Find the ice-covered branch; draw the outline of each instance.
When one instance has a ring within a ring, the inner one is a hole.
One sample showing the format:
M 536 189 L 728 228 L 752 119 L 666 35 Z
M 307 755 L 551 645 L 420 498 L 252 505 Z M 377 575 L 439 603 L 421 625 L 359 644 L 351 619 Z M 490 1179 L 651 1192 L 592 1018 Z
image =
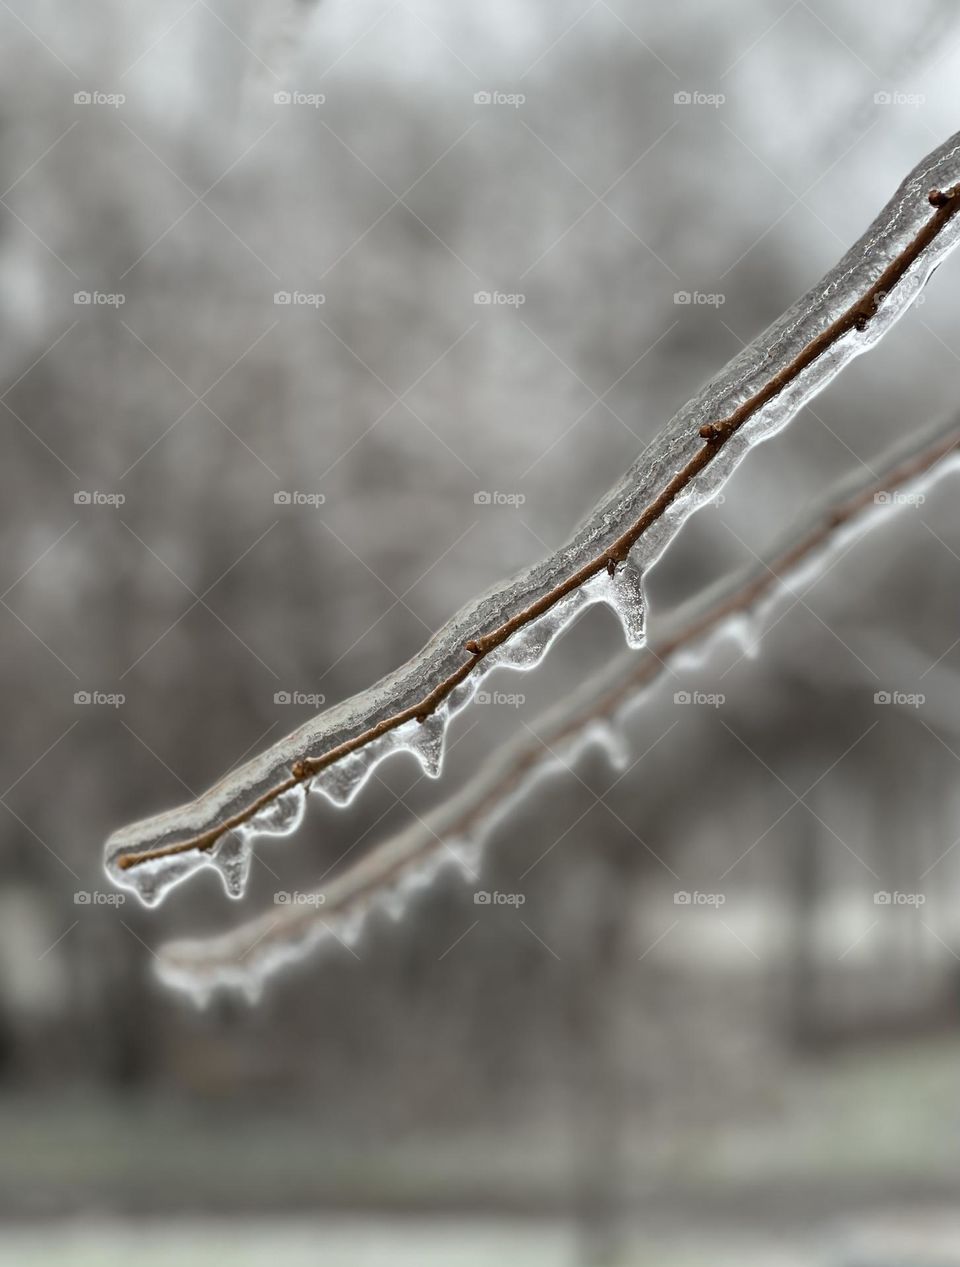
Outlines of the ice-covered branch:
M 455 864 L 471 875 L 478 866 L 483 845 L 499 821 L 544 777 L 565 772 L 586 748 L 601 743 L 617 764 L 625 764 L 629 752 L 624 723 L 642 703 L 650 686 L 688 654 L 702 657 L 717 639 L 759 634 L 771 608 L 809 572 L 814 572 L 908 499 L 892 494 L 930 485 L 960 468 L 960 416 L 955 415 L 887 454 L 876 464 L 878 473 L 839 485 L 815 515 L 791 533 L 767 557 L 682 608 L 663 637 L 639 655 L 625 651 L 606 671 L 586 680 L 577 692 L 531 726 L 528 731 L 492 755 L 460 791 L 428 816 L 376 847 L 363 860 L 343 871 L 327 886 L 294 905 L 281 905 L 220 937 L 173 942 L 160 950 L 158 971 L 164 982 L 203 997 L 218 986 L 238 987 L 254 998 L 267 978 L 287 963 L 298 961 L 324 940 L 349 941 L 357 937 L 368 913 L 381 908 L 399 917 L 413 893 L 429 884 L 439 869 Z
M 127 827 L 106 842 L 107 869 L 114 880 L 152 904 L 197 868 L 211 866 L 220 871 L 228 892 L 238 897 L 245 885 L 253 836 L 290 834 L 303 818 L 306 790 L 319 792 L 338 805 L 348 804 L 384 758 L 400 749 L 415 753 L 429 775 L 439 775 L 445 731 L 450 719 L 469 704 L 486 673 L 498 667 L 528 668 L 539 662 L 556 636 L 590 604 L 605 601 L 619 613 L 629 645 L 640 648 L 644 640 L 644 572 L 657 561 L 690 513 L 718 490 L 754 444 L 773 436 L 853 358 L 873 346 L 916 298 L 931 273 L 960 240 L 960 135 L 927 157 L 909 176 L 865 234 L 826 277 L 732 361 L 676 415 L 566 545 L 555 554 L 464 608 L 409 662 L 366 691 L 325 712 L 225 778 L 191 804 Z

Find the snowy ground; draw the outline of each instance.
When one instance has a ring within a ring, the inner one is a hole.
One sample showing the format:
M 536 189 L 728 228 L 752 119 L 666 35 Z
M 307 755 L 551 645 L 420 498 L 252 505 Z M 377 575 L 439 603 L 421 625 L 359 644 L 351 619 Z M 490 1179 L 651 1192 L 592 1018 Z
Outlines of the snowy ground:
M 281 1261 L 285 1267 L 507 1267 L 576 1267 L 581 1261 L 571 1232 L 563 1226 L 536 1222 L 348 1219 L 219 1222 L 210 1220 L 121 1223 L 91 1220 L 41 1228 L 0 1230 L 0 1267 L 40 1267 L 53 1262 L 62 1267 L 206 1267 L 271 1267 Z M 816 1267 L 893 1267 L 908 1262 L 914 1267 L 952 1267 L 960 1262 L 960 1217 L 928 1215 L 918 1218 L 888 1216 L 882 1225 L 839 1225 L 787 1241 L 757 1238 L 725 1228 L 695 1231 L 664 1227 L 634 1237 L 623 1261 L 624 1267 Z

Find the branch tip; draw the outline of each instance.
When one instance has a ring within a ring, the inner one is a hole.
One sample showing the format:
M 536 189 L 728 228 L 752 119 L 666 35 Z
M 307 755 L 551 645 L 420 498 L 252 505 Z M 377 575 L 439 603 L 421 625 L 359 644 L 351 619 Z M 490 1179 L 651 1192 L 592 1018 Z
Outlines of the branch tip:
M 941 208 L 949 204 L 953 193 L 943 191 L 938 188 L 934 188 L 929 191 L 928 198 L 930 205 L 936 208 Z

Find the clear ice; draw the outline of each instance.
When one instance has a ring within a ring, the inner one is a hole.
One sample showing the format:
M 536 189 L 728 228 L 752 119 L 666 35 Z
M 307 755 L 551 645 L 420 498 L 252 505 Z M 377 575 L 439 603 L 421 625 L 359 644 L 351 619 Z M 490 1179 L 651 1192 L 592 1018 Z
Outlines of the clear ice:
M 947 188 L 960 180 L 960 140 L 953 138 L 918 165 L 860 240 L 826 277 L 742 352 L 684 406 L 560 551 L 460 611 L 412 660 L 363 693 L 328 710 L 224 778 L 194 802 L 116 831 L 106 844 L 105 867 L 112 880 L 152 905 L 199 868 L 215 867 L 232 897 L 244 891 L 252 843 L 259 836 L 289 835 L 303 815 L 303 796 L 298 788 L 227 834 L 211 849 L 173 853 L 177 845 L 243 815 L 258 798 L 288 780 L 296 760 L 321 755 L 415 704 L 464 662 L 464 642 L 501 625 L 609 547 L 703 445 L 698 426 L 724 418 L 754 394 L 869 288 L 933 213 L 926 196 L 931 187 Z M 715 495 L 753 446 L 775 435 L 854 358 L 867 351 L 888 331 L 917 296 L 932 272 L 960 241 L 960 217 L 955 215 L 885 298 L 864 330 L 850 330 L 754 415 L 719 449 L 715 458 L 651 526 L 612 575 L 603 570 L 493 650 L 427 721 L 405 723 L 311 776 L 310 787 L 341 807 L 351 803 L 380 761 L 399 750 L 412 753 L 432 778 L 441 772 L 444 733 L 449 720 L 467 706 L 487 673 L 498 667 L 533 669 L 562 631 L 592 602 L 606 602 L 619 614 L 629 647 L 643 646 L 645 618 L 644 578 L 689 516 Z M 161 858 L 123 868 L 126 856 L 169 849 Z

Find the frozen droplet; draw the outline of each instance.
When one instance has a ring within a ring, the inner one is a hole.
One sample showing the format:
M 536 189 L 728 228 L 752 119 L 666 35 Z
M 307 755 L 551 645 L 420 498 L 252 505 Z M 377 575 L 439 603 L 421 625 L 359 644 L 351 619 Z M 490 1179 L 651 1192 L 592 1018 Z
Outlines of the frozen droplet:
M 146 906 L 153 907 L 160 904 L 170 889 L 207 864 L 206 855 L 197 851 L 162 856 L 126 869 L 121 868 L 116 858 L 107 865 L 108 874 L 116 885 L 133 891 Z
M 587 732 L 586 741 L 597 745 L 601 748 L 615 769 L 622 770 L 629 764 L 631 749 L 625 734 L 621 728 L 608 720 L 599 720 L 592 723 Z
M 499 667 L 526 670 L 532 669 L 538 665 L 561 632 L 566 628 L 585 605 L 587 600 L 581 588 L 559 599 L 548 611 L 530 621 L 515 632 L 502 644 L 491 652 L 487 658 L 488 668 Z
M 743 655 L 748 658 L 755 658 L 759 645 L 759 637 L 755 622 L 748 615 L 733 615 L 725 624 L 723 633 L 739 647 Z
M 230 898 L 239 899 L 245 890 L 252 862 L 252 851 L 245 833 L 236 831 L 227 833 L 217 844 L 209 856 L 211 865 L 216 869 L 222 878 L 225 890 Z
M 408 903 L 406 896 L 401 889 L 396 889 L 388 893 L 385 893 L 380 900 L 380 905 L 392 921 L 399 922 L 406 913 Z
M 352 948 L 359 942 L 366 920 L 369 908 L 365 905 L 363 908 L 349 912 L 334 931 L 334 935 L 347 947 Z
M 467 707 L 473 700 L 487 674 L 483 669 L 476 669 L 454 687 L 447 699 L 448 714 L 450 718 L 455 717 Z
M 201 982 L 186 984 L 180 980 L 176 982 L 168 982 L 168 984 L 177 984 L 186 989 L 194 1005 L 198 1011 L 204 1011 L 209 1007 L 212 996 L 212 989 L 207 985 Z
M 304 815 L 306 796 L 303 786 L 299 785 L 285 792 L 258 812 L 246 825 L 251 833 L 278 836 L 284 836 L 294 833 L 300 825 Z
M 715 493 L 756 445 L 781 431 L 801 407 L 813 400 L 850 361 L 876 343 L 918 294 L 934 269 L 960 243 L 960 215 L 941 220 L 930 237 L 931 209 L 927 191 L 955 183 L 959 148 L 952 139 L 917 165 L 864 235 L 832 271 L 727 365 L 670 421 L 564 545 L 548 557 L 470 605 L 435 635 L 427 649 L 356 697 L 321 714 L 299 730 L 237 767 L 195 801 L 116 832 L 105 846 L 109 872 L 116 881 L 154 905 L 176 884 L 206 866 L 216 866 L 231 893 L 241 887 L 250 862 L 235 838 L 211 852 L 189 842 L 206 841 L 288 779 L 292 762 L 339 749 L 431 692 L 463 663 L 465 643 L 516 619 L 519 613 L 547 602 L 586 569 L 593 579 L 566 594 L 483 659 L 470 685 L 461 682 L 450 705 L 452 712 L 466 705 L 484 672 L 497 667 L 531 669 L 588 602 L 605 601 L 618 612 L 630 647 L 643 645 L 645 616 L 641 577 L 664 554 L 689 512 Z M 414 750 L 430 774 L 438 768 L 437 736 L 430 730 L 411 742 L 388 733 L 337 761 L 311 778 L 311 786 L 342 807 L 352 801 L 382 759 L 399 749 Z M 886 269 L 899 262 L 903 267 L 862 330 L 847 330 L 811 358 L 805 355 L 819 336 L 860 301 Z M 626 562 L 611 575 L 592 571 L 611 544 L 639 523 L 647 524 Z M 720 422 L 757 399 L 764 401 L 711 452 L 705 451 L 701 425 Z M 260 820 L 270 834 L 294 829 L 295 807 L 286 806 Z M 187 852 L 139 861 L 157 851 L 176 850 L 185 843 Z M 126 870 L 119 865 L 124 856 L 134 864 Z M 915 254 L 903 254 L 910 243 L 916 243 Z M 658 503 L 666 510 L 649 517 Z
M 629 557 L 624 563 L 618 564 L 613 572 L 606 570 L 598 574 L 589 583 L 593 600 L 607 603 L 619 617 L 627 644 L 633 649 L 640 649 L 645 645 L 646 603 L 644 594 L 642 573 L 638 565 Z
M 440 774 L 444 750 L 444 743 L 448 720 L 448 709 L 442 705 L 421 722 L 415 721 L 406 724 L 397 731 L 397 747 L 410 752 L 418 759 L 426 775 L 432 778 L 438 778 Z
M 535 667 L 543 657 L 549 644 L 549 622 L 543 626 L 540 619 L 515 632 L 502 644 L 491 652 L 488 658 L 488 665 L 492 667 L 503 667 L 515 669 L 529 669 Z
M 237 986 L 242 993 L 247 1003 L 252 1007 L 257 1005 L 262 997 L 264 985 L 262 978 L 257 975 L 250 973 L 237 980 Z
M 476 841 L 462 838 L 455 840 L 444 842 L 446 859 L 453 864 L 462 876 L 469 879 L 476 879 L 479 871 L 482 855 L 482 846 Z
M 372 774 L 378 762 L 378 757 L 388 746 L 380 739 L 354 752 L 349 753 L 311 777 L 308 786 L 310 791 L 321 794 L 339 808 L 349 805 Z

